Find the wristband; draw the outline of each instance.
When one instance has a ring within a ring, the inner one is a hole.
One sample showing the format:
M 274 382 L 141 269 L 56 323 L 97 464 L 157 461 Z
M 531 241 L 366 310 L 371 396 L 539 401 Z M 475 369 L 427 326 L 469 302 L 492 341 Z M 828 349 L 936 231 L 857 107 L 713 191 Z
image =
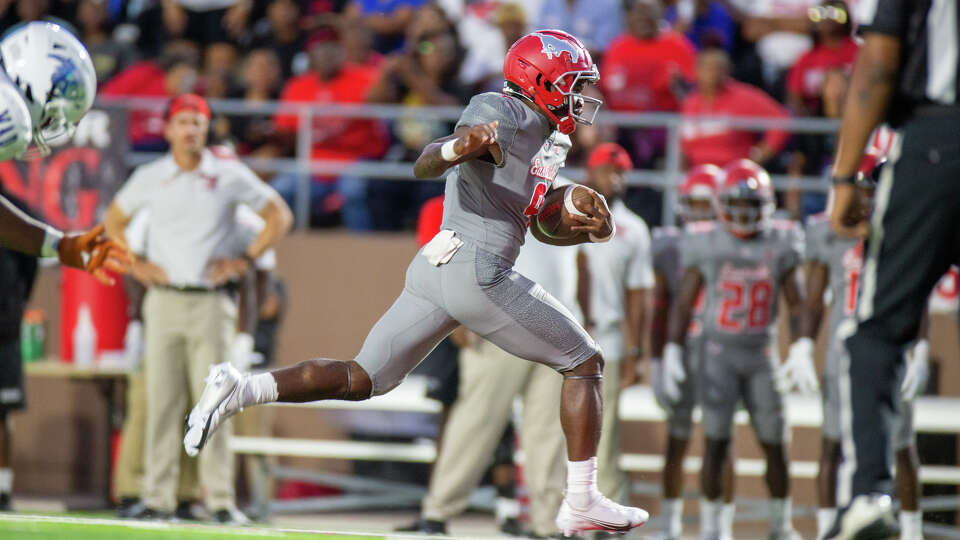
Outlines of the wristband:
M 588 235 L 590 241 L 594 243 L 603 243 L 607 242 L 612 239 L 616 232 L 616 226 L 615 221 L 611 221 L 611 232 L 605 237 L 599 237 L 590 232 Z
M 575 205 L 572 199 L 572 194 L 575 189 L 580 186 L 573 184 L 565 187 L 564 198 L 564 207 L 569 214 L 583 217 L 587 217 L 587 214 L 579 210 Z
M 440 151 L 442 159 L 448 162 L 454 162 L 462 156 L 458 153 L 457 153 L 454 147 L 455 143 L 458 139 L 452 139 L 442 144 Z
M 852 185 L 856 184 L 856 175 L 848 175 L 842 176 L 833 175 L 831 178 L 831 183 L 834 185 Z
M 40 256 L 43 257 L 59 257 L 58 246 L 64 235 L 63 233 L 53 227 L 47 226 L 45 229 Z

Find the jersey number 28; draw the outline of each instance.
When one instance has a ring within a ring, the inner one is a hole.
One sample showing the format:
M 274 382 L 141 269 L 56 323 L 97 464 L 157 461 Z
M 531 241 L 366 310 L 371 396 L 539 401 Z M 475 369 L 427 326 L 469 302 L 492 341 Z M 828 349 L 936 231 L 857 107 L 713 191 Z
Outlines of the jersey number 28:
M 746 310 L 746 329 L 751 330 L 765 329 L 770 323 L 770 306 L 772 298 L 772 287 L 769 281 L 764 280 L 746 284 L 735 281 L 724 281 L 719 283 L 719 288 L 724 294 L 720 307 L 717 324 L 719 328 L 731 332 L 739 332 L 745 329 L 742 314 Z

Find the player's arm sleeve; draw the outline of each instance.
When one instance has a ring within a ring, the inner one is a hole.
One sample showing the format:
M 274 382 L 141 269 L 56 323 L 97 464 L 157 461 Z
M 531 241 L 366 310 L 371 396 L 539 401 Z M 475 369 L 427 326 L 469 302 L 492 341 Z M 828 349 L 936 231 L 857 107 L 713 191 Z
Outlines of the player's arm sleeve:
M 462 113 L 457 123 L 456 128 L 472 126 L 497 121 L 497 143 L 505 160 L 518 130 L 518 122 L 514 112 L 504 96 L 492 93 L 475 95 Z M 503 162 L 497 165 L 502 166 Z
M 155 181 L 152 182 L 149 177 L 149 173 L 145 171 L 143 167 L 138 167 L 133 173 L 127 181 L 120 189 L 115 196 L 114 201 L 119 209 L 127 216 L 132 216 L 145 206 L 153 194 L 152 186 L 156 185 Z
M 859 24 L 858 32 L 862 34 L 871 33 L 878 33 L 896 37 L 900 37 L 904 35 L 906 28 L 908 10 L 912 0 L 861 0 L 858 5 L 856 10 L 856 19 Z
M 648 228 L 644 225 L 640 234 L 637 235 L 637 240 L 627 269 L 626 284 L 626 289 L 649 289 L 653 288 L 655 281 L 654 271 L 652 261 L 652 251 L 650 234 Z

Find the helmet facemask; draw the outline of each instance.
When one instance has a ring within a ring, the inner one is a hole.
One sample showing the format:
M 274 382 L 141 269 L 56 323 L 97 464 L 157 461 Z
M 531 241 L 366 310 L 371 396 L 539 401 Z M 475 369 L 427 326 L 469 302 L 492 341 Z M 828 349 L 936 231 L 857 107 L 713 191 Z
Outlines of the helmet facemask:
M 755 193 L 742 193 L 750 190 L 736 189 L 731 192 L 720 194 L 718 198 L 720 208 L 719 212 L 733 234 L 743 237 L 752 236 L 762 231 L 774 210 L 772 203 Z
M 713 203 L 713 193 L 703 186 L 696 186 L 690 193 L 684 193 L 679 195 L 679 215 L 684 222 L 710 221 L 716 219 L 716 212 Z M 703 187 L 703 191 L 697 188 Z

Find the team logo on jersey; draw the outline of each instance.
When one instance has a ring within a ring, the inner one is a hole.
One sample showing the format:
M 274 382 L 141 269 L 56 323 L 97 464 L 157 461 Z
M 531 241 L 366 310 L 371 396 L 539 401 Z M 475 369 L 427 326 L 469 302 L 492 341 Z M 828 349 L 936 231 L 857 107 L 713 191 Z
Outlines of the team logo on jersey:
M 553 36 L 537 33 L 534 34 L 541 39 L 542 48 L 541 52 L 547 56 L 548 60 L 559 59 L 564 52 L 569 53 L 572 64 L 579 62 L 580 56 L 580 51 L 571 43 Z
M 559 163 L 549 164 L 544 163 L 539 156 L 536 156 L 531 166 L 529 173 L 531 175 L 552 182 L 555 178 L 558 172 L 560 164 Z

